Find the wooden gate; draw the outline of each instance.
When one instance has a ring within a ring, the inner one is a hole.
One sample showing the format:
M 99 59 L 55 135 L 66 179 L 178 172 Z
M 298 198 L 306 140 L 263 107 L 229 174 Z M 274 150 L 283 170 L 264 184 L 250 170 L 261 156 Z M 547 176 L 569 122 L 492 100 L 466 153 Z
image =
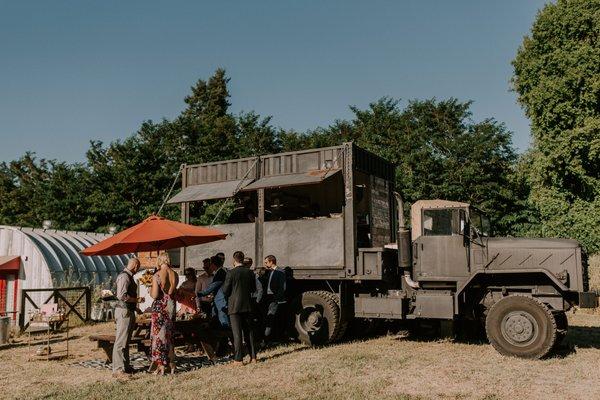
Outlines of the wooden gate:
M 19 319 L 19 326 L 23 331 L 29 326 L 29 322 L 25 315 L 26 311 L 26 307 L 29 302 L 34 309 L 40 309 L 41 304 L 48 304 L 52 300 L 61 307 L 64 307 L 67 318 L 73 316 L 83 322 L 87 322 L 90 320 L 91 308 L 91 287 L 81 286 L 83 287 L 52 288 L 34 289 L 21 289 L 21 297 Z M 44 302 L 38 305 L 28 294 L 34 292 L 48 292 L 50 293 Z M 62 322 L 55 327 L 59 328 Z

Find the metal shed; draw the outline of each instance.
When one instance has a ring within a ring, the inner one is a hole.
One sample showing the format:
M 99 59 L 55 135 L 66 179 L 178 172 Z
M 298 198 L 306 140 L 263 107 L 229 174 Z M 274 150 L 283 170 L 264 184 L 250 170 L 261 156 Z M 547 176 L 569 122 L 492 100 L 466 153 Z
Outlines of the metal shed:
M 16 321 L 20 303 L 20 290 L 36 288 L 51 288 L 66 284 L 65 280 L 71 277 L 84 284 L 92 283 L 96 284 L 113 281 L 127 263 L 127 256 L 97 256 L 89 257 L 78 254 L 82 249 L 105 239 L 109 235 L 94 233 L 40 229 L 6 226 L 0 226 L 0 314 L 11 314 Z M 42 301 L 42 293 L 31 295 L 39 297 L 35 301 Z

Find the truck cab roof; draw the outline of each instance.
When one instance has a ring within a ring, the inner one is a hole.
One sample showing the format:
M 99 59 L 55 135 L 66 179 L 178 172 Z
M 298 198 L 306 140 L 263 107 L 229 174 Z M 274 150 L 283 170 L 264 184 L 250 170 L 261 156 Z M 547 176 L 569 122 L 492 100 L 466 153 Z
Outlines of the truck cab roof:
M 467 208 L 470 206 L 468 203 L 438 199 L 431 200 L 419 200 L 412 204 L 411 209 L 411 232 L 412 240 L 416 239 L 421 235 L 422 227 L 422 217 L 421 219 L 422 210 L 433 209 L 444 209 Z

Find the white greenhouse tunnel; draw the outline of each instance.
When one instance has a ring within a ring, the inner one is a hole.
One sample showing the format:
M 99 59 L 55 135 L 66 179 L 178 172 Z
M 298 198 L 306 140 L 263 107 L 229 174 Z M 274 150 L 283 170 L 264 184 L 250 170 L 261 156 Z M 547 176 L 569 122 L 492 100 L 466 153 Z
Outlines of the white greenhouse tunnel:
M 98 284 L 111 285 L 118 274 L 126 265 L 129 256 L 81 256 L 80 251 L 110 236 L 104 234 L 6 226 L 0 226 L 0 315 L 9 315 L 13 321 L 17 321 L 22 289 L 55 288 L 76 281 L 83 285 Z M 38 304 L 44 301 L 48 296 L 48 292 L 43 293 L 31 293 L 30 297 Z

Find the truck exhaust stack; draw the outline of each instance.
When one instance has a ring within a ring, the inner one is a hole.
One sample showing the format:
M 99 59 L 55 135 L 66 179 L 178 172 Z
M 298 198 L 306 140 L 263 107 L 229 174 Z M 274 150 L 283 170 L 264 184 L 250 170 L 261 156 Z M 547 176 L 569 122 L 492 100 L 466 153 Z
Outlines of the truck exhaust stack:
M 399 266 L 402 268 L 404 274 L 404 278 L 406 282 L 411 288 L 415 289 L 419 287 L 419 283 L 412 280 L 411 275 L 409 270 L 412 266 L 411 247 L 411 239 L 410 232 L 406 227 L 404 212 L 404 203 L 402 197 L 398 192 L 394 192 L 397 203 L 398 213 L 398 236 L 397 234 Z

